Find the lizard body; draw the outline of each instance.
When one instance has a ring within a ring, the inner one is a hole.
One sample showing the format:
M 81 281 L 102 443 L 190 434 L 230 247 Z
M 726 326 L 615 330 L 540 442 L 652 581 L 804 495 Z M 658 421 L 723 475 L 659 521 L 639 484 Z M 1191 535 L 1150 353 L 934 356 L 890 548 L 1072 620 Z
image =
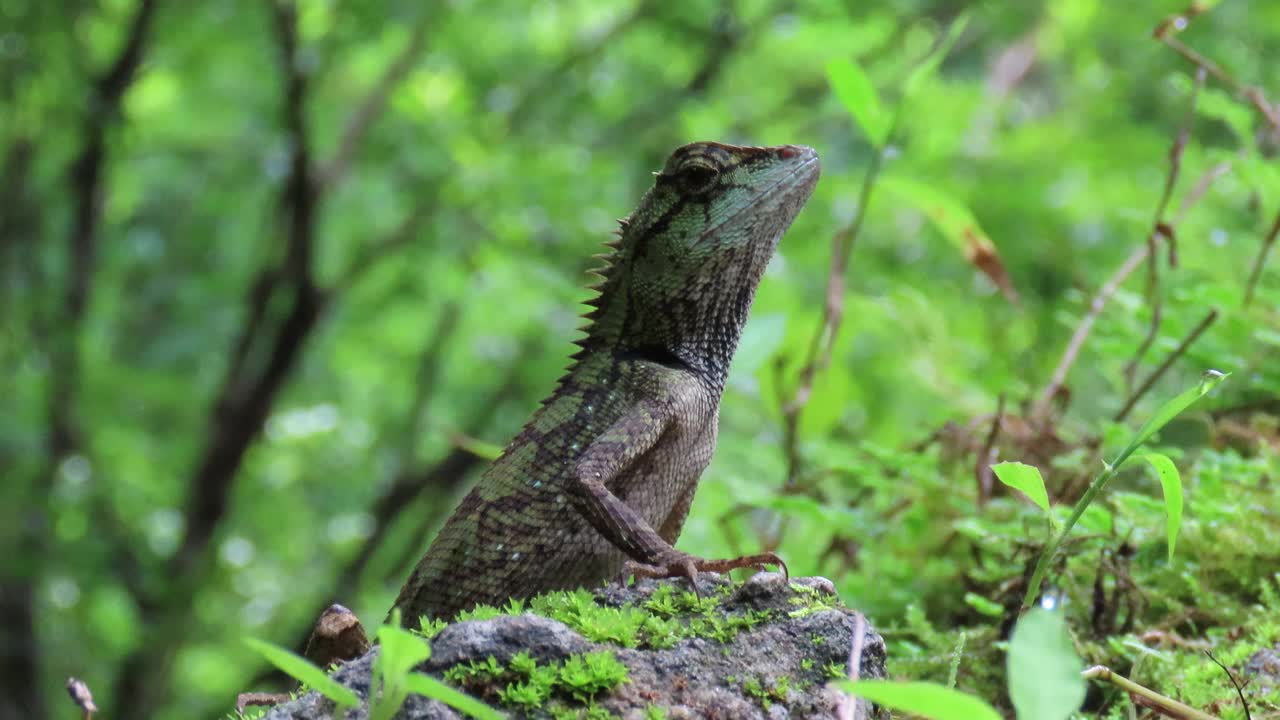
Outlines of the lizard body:
M 558 386 L 450 516 L 394 603 L 408 623 L 422 616 L 446 619 L 477 604 L 501 605 L 506 599 L 589 585 L 617 576 L 629 559 L 636 574 L 695 577 L 698 571 L 782 563 L 773 553 L 723 560 L 704 560 L 674 549 L 701 475 L 715 450 L 719 404 L 729 366 L 762 274 L 780 238 L 809 197 L 820 173 L 816 152 L 801 146 L 739 147 L 713 143 L 696 143 L 677 148 L 609 248 L 579 350 Z

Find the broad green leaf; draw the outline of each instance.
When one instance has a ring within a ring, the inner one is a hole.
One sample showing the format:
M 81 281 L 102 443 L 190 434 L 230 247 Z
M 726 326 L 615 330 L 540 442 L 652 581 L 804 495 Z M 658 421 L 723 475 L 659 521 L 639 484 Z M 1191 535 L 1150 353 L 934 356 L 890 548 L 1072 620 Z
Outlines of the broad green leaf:
M 912 70 L 904 84 L 904 92 L 907 97 L 911 96 L 923 83 L 933 75 L 954 46 L 956 42 L 968 24 L 968 14 L 961 14 L 948 28 L 945 36 L 925 58 Z
M 1167 520 L 1168 560 L 1172 562 L 1177 535 L 1180 527 L 1183 505 L 1182 483 L 1177 468 L 1171 459 L 1160 453 L 1148 452 L 1140 456 L 1147 460 L 1155 470 L 1162 486 Z
M 1000 720 L 1000 715 L 989 705 L 979 698 L 937 684 L 924 682 L 900 682 L 876 680 L 844 681 L 834 682 L 837 687 L 888 708 L 935 720 Z
M 500 720 L 507 716 L 482 702 L 452 687 L 433 677 L 420 673 L 410 673 L 405 681 L 405 687 L 410 691 L 439 701 L 455 709 L 481 720 Z
M 377 636 L 381 649 L 378 661 L 384 664 L 384 672 L 391 675 L 402 676 L 412 670 L 415 666 L 429 658 L 431 653 L 430 644 L 421 637 L 396 625 L 388 624 L 379 628 Z
M 1086 683 L 1080 674 L 1083 663 L 1075 652 L 1061 614 L 1040 608 L 1034 608 L 1019 620 L 1012 635 L 1007 656 L 1007 671 L 1010 697 L 1020 720 L 1065 720 L 1080 707 L 1085 697 Z
M 283 672 L 320 693 L 341 708 L 356 707 L 360 702 L 358 696 L 351 690 L 327 675 L 323 670 L 304 658 L 282 647 L 255 638 L 245 637 L 244 642 Z
M 372 703 L 369 715 L 371 720 L 389 720 L 401 707 L 408 693 L 407 681 L 412 669 L 419 663 L 429 658 L 431 653 L 430 644 L 422 638 L 400 627 L 400 616 L 397 609 L 388 623 L 379 628 L 377 635 L 381 650 L 374 664 L 373 675 L 376 681 L 381 683 L 381 693 L 371 692 L 371 697 L 377 698 Z
M 1017 302 L 1017 293 L 992 240 L 980 226 L 977 219 L 965 204 L 951 194 L 936 187 L 913 179 L 898 177 L 885 177 L 880 182 L 882 187 L 925 214 L 942 235 L 964 254 L 966 260 L 986 276 L 1005 296 L 1010 302 Z
M 1141 428 L 1126 450 L 1121 452 L 1121 457 L 1125 458 L 1174 418 L 1228 377 L 1230 373 L 1223 373 L 1216 370 L 1208 370 L 1203 374 L 1199 384 L 1165 402 Z M 1118 466 L 1121 461 L 1118 459 L 1114 465 Z
M 1045 487 L 1044 481 L 1038 467 L 1018 462 L 1002 462 L 990 467 L 1001 482 L 1022 492 L 1034 503 L 1046 512 L 1050 511 L 1049 499 Z
M 849 60 L 830 60 L 826 68 L 829 81 L 836 96 L 853 117 L 872 145 L 879 148 L 887 142 L 891 124 L 890 116 L 881 103 L 874 87 L 869 78 L 859 65 Z

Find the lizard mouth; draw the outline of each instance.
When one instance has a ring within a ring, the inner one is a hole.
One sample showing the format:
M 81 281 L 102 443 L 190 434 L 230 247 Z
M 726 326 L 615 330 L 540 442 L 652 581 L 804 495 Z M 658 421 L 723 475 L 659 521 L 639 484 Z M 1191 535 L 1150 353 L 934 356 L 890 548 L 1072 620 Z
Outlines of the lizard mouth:
M 804 180 L 808 180 L 808 173 L 812 172 L 815 180 L 820 171 L 818 155 L 809 149 L 809 155 L 804 160 L 785 175 L 753 195 L 750 202 L 746 203 L 742 208 L 722 219 L 701 233 L 699 237 L 699 243 L 717 234 L 721 229 L 737 220 L 745 213 L 755 208 L 755 202 L 761 198 L 769 196 L 775 189 L 789 184 L 797 188 L 805 183 L 793 181 L 797 176 L 806 173 Z M 808 192 L 812 191 L 811 183 Z

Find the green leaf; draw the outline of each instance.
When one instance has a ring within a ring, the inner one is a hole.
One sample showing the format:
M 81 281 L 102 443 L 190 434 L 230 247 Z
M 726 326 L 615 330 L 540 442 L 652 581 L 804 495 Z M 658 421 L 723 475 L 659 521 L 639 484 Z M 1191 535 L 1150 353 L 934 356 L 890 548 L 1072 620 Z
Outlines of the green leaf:
M 904 93 L 908 98 L 918 89 L 921 84 L 932 76 L 950 52 L 968 24 L 968 14 L 961 14 L 949 27 L 944 37 L 923 60 L 912 70 L 904 84 Z
M 1046 512 L 1051 511 L 1043 477 L 1037 467 L 1019 462 L 1003 462 L 990 466 L 997 478 L 1006 485 L 1021 491 L 1033 502 Z
M 1010 697 L 1021 720 L 1065 720 L 1082 705 L 1087 685 L 1080 674 L 1083 664 L 1074 650 L 1061 614 L 1037 607 L 1023 616 L 1014 629 L 1007 656 L 1007 671 Z
M 381 648 L 373 668 L 373 677 L 381 686 L 380 694 L 371 689 L 371 708 L 369 714 L 370 720 L 389 720 L 403 704 L 408 692 L 407 681 L 410 672 L 416 665 L 430 657 L 431 651 L 430 644 L 422 638 L 400 627 L 400 616 L 397 609 L 387 625 L 380 626 L 377 636 Z
M 326 674 L 323 670 L 304 658 L 282 647 L 251 637 L 245 637 L 244 642 L 250 647 L 279 669 L 300 682 L 310 687 L 332 701 L 341 708 L 355 707 L 361 702 L 355 693 Z
M 993 241 L 982 228 L 973 212 L 955 196 L 933 185 L 904 177 L 887 177 L 880 180 L 881 187 L 922 211 L 943 236 L 964 255 L 965 259 L 988 278 L 1012 303 L 1017 301 L 1017 293 Z
M 420 673 L 410 673 L 405 680 L 405 687 L 410 691 L 429 698 L 437 700 L 455 709 L 481 720 L 502 720 L 505 715 L 482 702 L 448 685 L 433 677 Z
M 1193 387 L 1164 403 L 1140 429 L 1128 447 L 1121 453 L 1120 458 L 1126 458 L 1139 446 L 1161 429 L 1171 420 L 1231 375 L 1210 369 L 1203 374 L 1199 383 Z M 1123 460 L 1118 459 L 1113 465 L 1118 467 Z
M 887 142 L 891 126 L 890 117 L 881 103 L 873 85 L 861 66 L 849 60 L 830 60 L 826 68 L 829 81 L 836 96 L 853 117 L 871 144 L 879 148 Z
M 377 636 L 381 649 L 378 660 L 383 664 L 384 672 L 391 675 L 401 676 L 412 670 L 415 666 L 429 658 L 431 653 L 430 644 L 417 635 L 396 625 L 387 624 L 379 628 Z
M 1180 527 L 1183 505 L 1182 483 L 1177 468 L 1171 459 L 1161 453 L 1147 452 L 1140 457 L 1147 460 L 1155 470 L 1162 486 L 1167 520 L 1168 560 L 1172 562 L 1177 535 Z
M 889 708 L 936 720 L 1000 720 L 1000 715 L 989 705 L 979 698 L 937 684 L 924 682 L 901 682 L 874 680 L 845 681 L 834 681 L 835 685 L 850 693 L 862 697 Z

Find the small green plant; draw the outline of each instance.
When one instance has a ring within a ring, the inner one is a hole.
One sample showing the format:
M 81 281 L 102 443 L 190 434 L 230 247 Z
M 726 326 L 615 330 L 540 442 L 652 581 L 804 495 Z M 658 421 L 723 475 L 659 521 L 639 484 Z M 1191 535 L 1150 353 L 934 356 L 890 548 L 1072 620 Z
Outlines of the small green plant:
M 419 632 L 405 630 L 399 627 L 399 613 L 395 612 L 389 623 L 379 628 L 377 635 L 381 648 L 372 671 L 369 716 L 371 720 L 389 720 L 399 709 L 410 692 L 437 700 L 481 720 L 500 720 L 502 715 L 485 704 L 425 674 L 412 672 L 413 667 L 430 657 L 430 646 Z M 287 650 L 254 638 L 246 638 L 245 642 L 279 668 L 307 687 L 314 689 L 331 700 L 341 709 L 359 706 L 360 700 L 354 692 L 334 680 L 311 662 Z
M 756 699 L 765 710 L 771 709 L 773 702 L 785 702 L 791 689 L 790 679 L 785 676 L 780 676 L 770 684 L 758 677 L 750 677 L 744 680 L 742 684 L 743 694 Z
M 279 669 L 302 684 L 315 690 L 333 702 L 341 709 L 351 708 L 359 705 L 360 701 L 354 692 L 334 680 L 321 669 L 306 659 L 286 649 L 255 638 L 245 638 L 244 642 Z
M 425 616 L 419 617 L 419 628 L 417 631 L 421 636 L 428 640 L 432 639 L 450 623 L 442 619 L 431 619 Z
M 605 651 L 599 651 L 581 655 L 574 655 L 566 660 L 559 673 L 560 684 L 576 699 L 582 702 L 590 702 L 598 692 L 611 689 L 628 679 L 628 669 L 612 653 Z
M 1164 403 L 1137 432 L 1111 463 L 1104 463 L 1104 469 L 1094 480 L 1075 506 L 1070 516 L 1039 557 L 1022 602 L 1023 612 L 1031 608 L 1039 594 L 1041 584 L 1057 552 L 1085 511 L 1133 453 L 1162 428 L 1229 376 L 1215 370 L 1206 371 L 1198 384 Z M 1168 459 L 1153 455 L 1152 463 L 1159 475 L 1164 489 L 1168 518 L 1169 551 L 1171 555 L 1178 524 L 1181 520 L 1182 494 L 1176 470 Z M 1028 465 L 1006 463 L 992 467 L 998 478 L 1014 487 L 1022 489 L 1039 505 L 1048 510 L 1048 499 L 1038 470 Z
M 495 607 L 483 604 L 479 604 L 469 610 L 462 611 L 455 617 L 455 622 L 474 621 L 480 621 L 492 619 L 508 613 Z

